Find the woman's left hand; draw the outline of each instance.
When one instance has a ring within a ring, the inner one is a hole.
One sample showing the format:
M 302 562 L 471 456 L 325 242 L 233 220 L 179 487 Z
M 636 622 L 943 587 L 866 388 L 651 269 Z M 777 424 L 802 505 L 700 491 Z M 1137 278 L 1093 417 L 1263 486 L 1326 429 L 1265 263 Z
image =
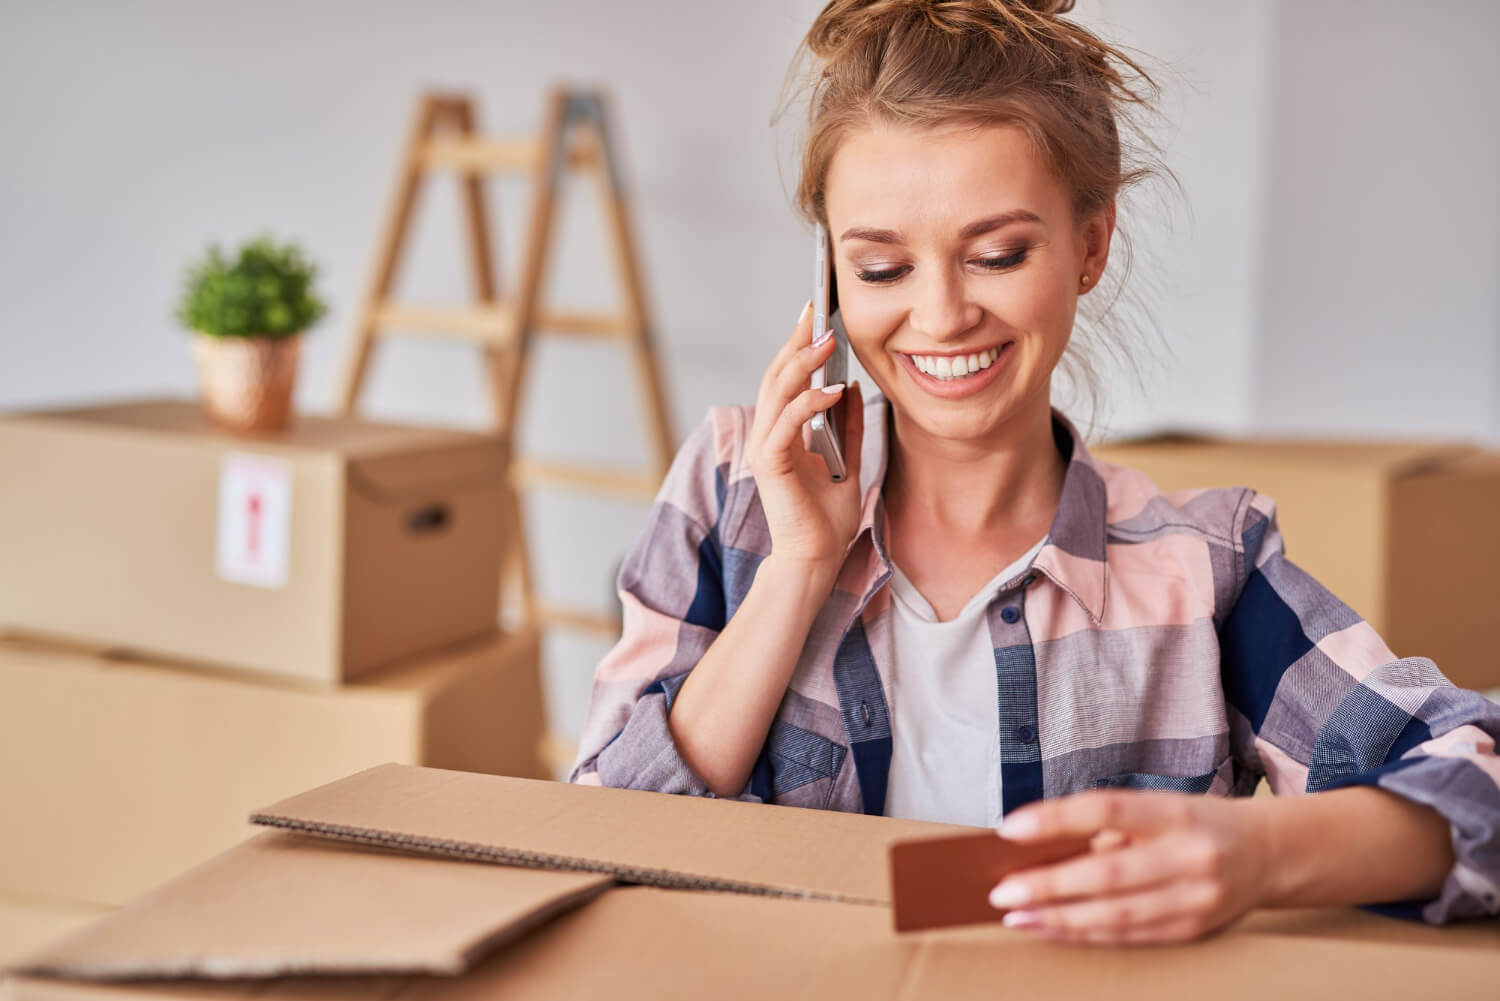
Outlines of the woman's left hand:
M 1059 941 L 1113 944 L 1184 942 L 1200 938 L 1235 921 L 1256 905 L 1269 873 L 1271 850 L 1251 801 L 1163 791 L 1131 790 L 1095 790 L 1026 805 L 1004 818 L 999 834 L 1012 840 L 1032 842 L 1070 834 L 1093 837 L 1091 852 L 1061 862 L 1020 871 L 1005 878 L 992 892 L 991 903 L 1010 910 L 1004 923 Z

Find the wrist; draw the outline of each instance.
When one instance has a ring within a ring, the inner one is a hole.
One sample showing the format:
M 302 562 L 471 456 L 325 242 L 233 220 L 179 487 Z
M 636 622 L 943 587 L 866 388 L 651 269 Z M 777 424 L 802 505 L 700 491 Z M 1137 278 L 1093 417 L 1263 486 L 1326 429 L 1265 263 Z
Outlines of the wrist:
M 794 593 L 807 598 L 826 598 L 836 580 L 841 565 L 840 561 L 804 559 L 798 557 L 780 556 L 773 552 L 762 561 L 756 573 L 756 583 L 763 579 L 776 585 L 778 590 L 784 593 Z
M 1320 825 L 1306 823 L 1307 812 L 1319 806 L 1308 796 L 1286 798 L 1254 797 L 1247 804 L 1260 853 L 1261 877 L 1255 906 L 1269 908 L 1296 906 L 1306 897 L 1307 875 L 1317 864 L 1309 857 L 1316 851 L 1316 842 L 1308 837 L 1309 830 L 1316 832 Z

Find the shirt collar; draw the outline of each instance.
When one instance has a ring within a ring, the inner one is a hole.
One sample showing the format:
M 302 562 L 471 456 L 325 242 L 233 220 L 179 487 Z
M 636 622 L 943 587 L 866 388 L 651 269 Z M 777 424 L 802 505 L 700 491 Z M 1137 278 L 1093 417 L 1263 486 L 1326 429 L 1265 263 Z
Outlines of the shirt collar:
M 1076 427 L 1055 407 L 1052 411 L 1052 428 L 1055 441 L 1068 463 L 1058 506 L 1045 544 L 1031 564 L 1078 603 L 1096 624 L 1102 622 L 1106 597 L 1107 569 L 1105 555 L 1107 503 L 1106 486 Z M 850 551 L 867 532 L 870 537 L 875 558 L 874 575 L 881 578 L 890 574 L 890 561 L 884 538 L 885 522 L 884 488 L 888 469 L 891 408 L 885 395 L 874 389 L 865 404 L 865 434 L 861 457 L 862 518 Z

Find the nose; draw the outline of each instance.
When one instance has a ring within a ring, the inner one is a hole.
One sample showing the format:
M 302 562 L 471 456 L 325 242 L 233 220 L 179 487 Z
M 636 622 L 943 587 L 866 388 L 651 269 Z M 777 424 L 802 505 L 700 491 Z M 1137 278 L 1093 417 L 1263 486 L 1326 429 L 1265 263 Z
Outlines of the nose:
M 923 270 L 917 282 L 916 296 L 909 313 L 909 323 L 914 331 L 930 342 L 936 344 L 960 339 L 980 322 L 980 310 L 978 305 L 969 299 L 963 276 L 952 268 L 932 267 Z

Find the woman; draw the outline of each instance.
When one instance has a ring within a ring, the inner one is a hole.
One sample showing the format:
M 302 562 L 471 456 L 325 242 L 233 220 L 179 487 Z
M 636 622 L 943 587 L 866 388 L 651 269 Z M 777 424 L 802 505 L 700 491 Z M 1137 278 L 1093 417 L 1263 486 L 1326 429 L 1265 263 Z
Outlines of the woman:
M 1008 0 L 835 0 L 820 15 L 805 44 L 821 62 L 797 202 L 805 215 L 828 225 L 850 345 L 879 390 L 866 401 L 857 386 L 806 389 L 833 343 L 811 346 L 808 309 L 764 374 L 755 408 L 716 407 L 683 447 L 618 582 L 625 610 L 624 636 L 599 666 L 574 781 L 995 826 L 1008 838 L 1091 835 L 1093 852 L 1005 879 L 991 897 L 1011 925 L 1078 942 L 1167 942 L 1201 937 L 1258 906 L 1376 904 L 1433 923 L 1500 913 L 1500 706 L 1451 685 L 1428 659 L 1397 659 L 1365 622 L 1285 558 L 1271 499 L 1244 488 L 1161 495 L 1145 476 L 1091 459 L 1074 426 L 1051 406 L 1051 377 L 1068 348 L 1079 300 L 1099 286 L 1114 235 L 1116 195 L 1141 177 L 1121 136 L 1140 67 L 1060 14 L 1072 3 Z M 805 421 L 847 397 L 849 478 L 837 484 L 803 442 Z M 1263 775 L 1277 797 L 1249 796 Z

